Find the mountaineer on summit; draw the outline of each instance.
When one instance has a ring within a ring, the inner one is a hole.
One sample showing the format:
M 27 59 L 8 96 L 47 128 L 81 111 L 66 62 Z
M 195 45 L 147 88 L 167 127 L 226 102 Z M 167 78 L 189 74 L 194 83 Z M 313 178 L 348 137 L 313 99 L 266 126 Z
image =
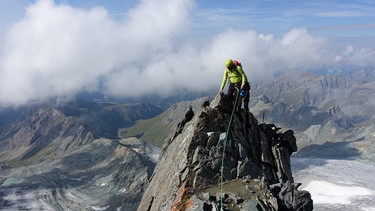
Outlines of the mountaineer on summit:
M 241 63 L 235 60 L 229 59 L 225 62 L 226 69 L 224 70 L 224 74 L 223 78 L 219 92 L 221 94 L 228 78 L 229 76 L 229 84 L 227 92 L 227 96 L 234 101 L 234 94 L 236 93 L 236 89 L 240 91 L 240 98 L 237 103 L 238 103 L 238 109 L 241 109 L 241 100 L 243 99 L 244 103 L 244 107 L 247 112 L 249 110 L 248 109 L 250 85 L 247 80 L 247 77 L 242 68 L 242 67 Z

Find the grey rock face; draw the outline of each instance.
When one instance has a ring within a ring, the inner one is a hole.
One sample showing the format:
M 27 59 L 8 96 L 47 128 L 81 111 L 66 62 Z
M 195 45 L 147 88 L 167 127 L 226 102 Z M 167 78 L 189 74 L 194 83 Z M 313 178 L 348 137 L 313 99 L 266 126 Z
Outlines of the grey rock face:
M 175 132 L 166 140 L 160 157 L 151 180 L 144 194 L 138 210 L 221 210 L 250 210 L 303 210 L 312 210 L 313 206 L 310 193 L 298 190 L 298 184 L 294 184 L 290 164 L 290 155 L 297 150 L 296 141 L 292 130 L 281 132 L 274 124 L 259 124 L 256 118 L 250 112 L 242 111 L 233 114 L 233 124 L 229 127 L 233 105 L 225 95 L 218 95 L 209 106 L 202 106 L 201 111 L 182 120 Z
M 83 146 L 71 153 L 68 153 L 60 158 L 45 161 L 37 164 L 15 168 L 0 169 L 0 210 L 54 210 L 58 211 L 73 210 L 124 210 L 129 211 L 136 210 L 140 202 L 144 189 L 144 185 L 151 175 L 155 165 L 147 158 L 146 147 L 141 141 L 129 139 L 116 140 L 104 139 L 96 139 L 92 143 Z
M 139 104 L 125 105 L 93 103 L 83 103 L 73 102 L 72 104 L 62 105 L 56 105 L 52 103 L 31 106 L 19 113 L 18 117 L 3 123 L 0 120 L 0 210 L 122 210 L 131 211 L 137 209 L 144 191 L 144 184 L 149 180 L 154 168 L 156 159 L 155 155 L 161 151 L 135 138 L 124 139 L 110 138 L 119 127 L 131 124 L 131 121 L 156 115 L 159 109 L 147 104 Z
M 70 116 L 65 116 L 60 110 L 48 105 L 40 108 L 33 112 L 17 125 L 16 122 L 10 125 L 8 130 L 15 134 L 0 141 L 8 144 L 0 151 L 0 152 L 5 153 L 0 156 L 0 160 L 5 159 L 10 160 L 19 157 L 26 159 L 31 157 L 54 142 L 55 147 L 54 154 L 50 155 L 52 157 L 62 155 L 73 150 L 76 147 L 91 143 L 94 139 L 93 134 L 77 121 L 76 117 Z

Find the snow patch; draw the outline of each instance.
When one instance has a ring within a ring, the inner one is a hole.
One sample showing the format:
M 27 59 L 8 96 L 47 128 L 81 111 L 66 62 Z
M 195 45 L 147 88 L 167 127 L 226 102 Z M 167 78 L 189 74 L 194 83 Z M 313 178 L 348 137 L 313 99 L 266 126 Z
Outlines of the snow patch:
M 101 207 L 95 206 L 91 208 L 96 211 L 101 211 L 108 210 L 106 209 L 110 206 L 109 205 L 105 207 Z
M 367 164 L 354 160 L 338 160 L 318 158 L 296 158 L 292 157 L 291 161 L 294 181 L 303 183 L 299 189 L 310 191 L 314 206 L 314 211 L 324 211 L 328 210 L 333 211 L 350 211 L 354 210 L 365 211 L 375 211 L 375 176 L 375 166 Z
M 9 177 L 11 178 L 7 178 L 0 186 L 9 186 L 17 184 L 20 184 L 25 181 L 24 180 L 23 178 L 17 178 Z
M 118 191 L 121 193 L 126 193 L 127 191 L 127 189 L 125 188 L 123 188 Z
M 129 148 L 136 152 L 140 154 L 141 154 L 141 149 L 137 147 L 131 147 Z
M 352 203 L 352 198 L 359 196 L 368 195 L 373 195 L 372 191 L 366 188 L 357 186 L 340 185 L 332 183 L 325 181 L 317 181 L 315 180 L 308 183 L 304 189 L 310 192 L 314 201 L 314 204 L 348 204 Z
M 157 163 L 159 160 L 159 156 L 161 152 L 161 149 L 152 145 L 146 147 L 146 153 L 149 158 L 155 163 Z

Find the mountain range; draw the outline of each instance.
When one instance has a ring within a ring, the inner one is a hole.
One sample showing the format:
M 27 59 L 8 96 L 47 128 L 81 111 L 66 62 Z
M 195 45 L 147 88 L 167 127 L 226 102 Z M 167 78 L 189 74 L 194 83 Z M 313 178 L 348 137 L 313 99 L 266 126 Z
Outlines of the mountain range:
M 97 103 L 82 101 L 78 101 L 62 105 L 54 105 L 50 103 L 34 106 L 28 108 L 14 118 L 1 126 L 0 141 L 1 146 L 0 155 L 0 162 L 4 160 L 12 161 L 12 165 L 21 165 L 25 163 L 34 163 L 43 160 L 63 155 L 76 149 L 77 147 L 88 144 L 98 138 L 114 138 L 118 137 L 118 128 L 133 126 L 135 120 L 142 119 L 148 119 L 160 113 L 162 109 L 147 103 L 129 104 L 119 104 Z
M 346 73 L 342 72 L 323 75 L 307 73 L 303 74 L 287 73 L 278 76 L 271 82 L 263 83 L 255 85 L 253 91 L 253 97 L 251 103 L 252 112 L 259 118 L 282 125 L 284 127 L 292 128 L 296 133 L 300 150 L 297 154 L 298 156 L 309 157 L 359 159 L 373 163 L 375 161 L 374 152 L 375 150 L 373 145 L 375 116 L 372 109 L 375 108 L 375 72 L 374 68 L 368 68 Z
M 175 133 L 176 126 L 183 118 L 186 110 L 191 107 L 194 112 L 199 111 L 203 103 L 213 99 L 214 95 L 176 102 L 173 98 L 154 105 L 155 99 L 139 103 L 109 103 L 103 101 L 79 100 L 66 103 L 47 103 L 0 111 L 0 208 L 13 209 L 35 209 L 39 208 L 59 210 L 114 210 L 122 207 L 122 210 L 135 210 L 140 202 L 143 193 L 158 161 L 156 157 L 168 138 Z M 325 158 L 356 159 L 373 164 L 375 147 L 373 143 L 375 125 L 372 111 L 374 107 L 375 73 L 374 67 L 350 72 L 337 72 L 328 74 L 291 72 L 283 73 L 263 82 L 251 82 L 251 92 L 250 111 L 259 122 L 293 130 L 297 141 L 298 150 L 294 156 L 308 158 Z M 102 198 L 101 191 L 108 195 Z M 190 95 L 187 99 L 195 98 Z
M 151 175 L 155 165 L 156 158 L 152 155 L 154 147 L 135 138 L 119 139 L 117 135 L 117 128 L 130 126 L 137 120 L 150 118 L 160 113 L 162 109 L 146 103 L 130 104 L 116 104 L 79 101 L 59 105 L 48 103 L 12 110 L 12 114 L 5 117 L 1 126 L 0 140 L 0 210 L 99 210 L 103 209 L 114 210 L 120 207 L 125 207 L 129 210 L 136 210 L 144 190 L 142 187 Z
M 369 68 L 348 72 L 337 72 L 325 74 L 317 73 L 286 72 L 266 81 L 258 83 L 252 82 L 250 103 L 249 107 L 254 116 L 263 122 L 276 124 L 281 127 L 294 129 L 299 150 L 295 156 L 305 157 L 357 159 L 372 163 L 375 163 L 375 146 L 372 142 L 374 137 L 375 123 L 375 116 L 373 112 L 375 105 L 375 68 Z M 212 99 L 214 97 L 206 97 L 175 104 L 156 117 L 146 120 L 137 121 L 135 125 L 121 130 L 122 137 L 136 136 L 144 140 L 148 140 L 160 147 L 167 135 L 157 134 L 151 131 L 166 131 L 171 132 L 178 119 L 176 115 L 181 114 L 189 105 L 197 106 L 204 100 Z

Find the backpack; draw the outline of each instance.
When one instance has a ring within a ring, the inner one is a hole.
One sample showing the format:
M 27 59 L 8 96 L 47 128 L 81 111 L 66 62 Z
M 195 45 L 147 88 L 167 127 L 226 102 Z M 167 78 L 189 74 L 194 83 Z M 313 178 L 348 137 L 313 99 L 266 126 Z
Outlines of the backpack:
M 240 66 L 242 69 L 242 64 L 238 61 L 236 60 L 234 60 L 232 61 L 234 66 L 235 66 L 234 69 L 239 75 L 239 72 L 237 70 L 237 66 Z
M 233 60 L 233 64 L 236 66 L 240 66 L 242 69 L 242 64 L 238 61 L 237 60 Z

